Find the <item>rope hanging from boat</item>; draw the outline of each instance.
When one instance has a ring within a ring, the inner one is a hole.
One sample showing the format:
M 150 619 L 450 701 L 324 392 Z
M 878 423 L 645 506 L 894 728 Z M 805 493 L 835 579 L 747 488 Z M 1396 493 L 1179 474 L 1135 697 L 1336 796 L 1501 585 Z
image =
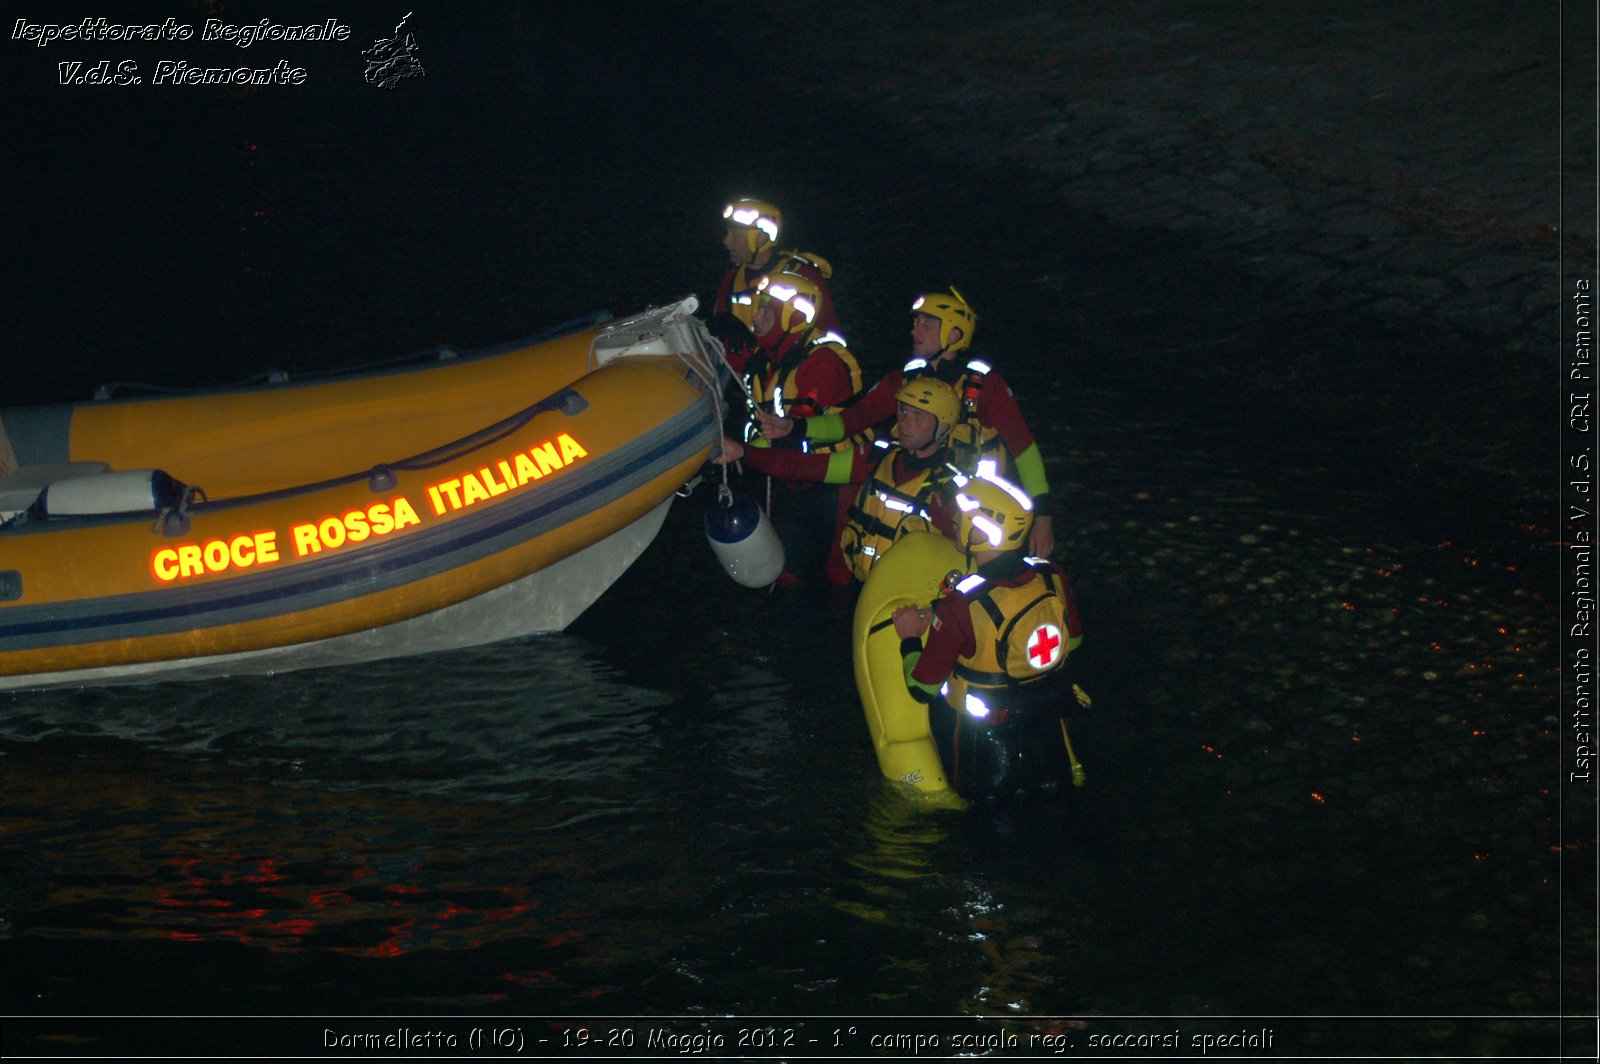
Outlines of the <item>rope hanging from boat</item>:
M 698 357 L 686 351 L 675 351 L 675 355 L 697 377 L 714 409 L 717 418 L 719 439 L 726 436 L 726 404 L 721 400 L 722 388 L 717 363 L 739 387 L 750 404 L 754 406 L 754 399 L 747 383 L 727 360 L 725 346 L 722 341 L 702 328 L 698 334 L 703 348 L 713 356 L 716 364 L 710 360 Z M 718 489 L 718 502 L 723 503 L 732 497 L 727 463 L 720 466 L 722 482 Z M 768 494 L 768 507 L 770 510 L 770 480 Z
M 739 386 L 751 408 L 755 402 L 748 384 L 727 360 L 725 346 L 720 339 L 706 332 L 703 337 L 720 363 L 728 372 L 729 377 Z M 723 462 L 720 467 L 722 482 L 718 489 L 718 505 L 730 505 L 733 494 L 729 482 L 729 463 Z M 720 402 L 720 387 L 713 393 L 719 397 L 717 405 L 719 440 L 727 436 L 725 417 L 726 413 L 725 404 Z M 771 490 L 769 477 L 767 484 L 767 508 L 770 513 L 770 498 Z
M 449 345 L 439 345 L 424 350 L 398 356 L 327 369 L 297 370 L 292 373 L 282 369 L 264 370 L 229 383 L 188 387 L 167 386 L 135 381 L 117 381 L 100 384 L 93 394 L 94 401 L 106 401 L 128 392 L 143 394 L 176 396 L 197 395 L 263 385 L 278 385 L 355 378 L 411 365 L 451 361 L 469 356 Z M 530 346 L 608 321 L 612 316 L 609 311 L 598 310 L 555 326 L 518 343 Z
M 747 409 L 754 410 L 757 405 L 748 382 L 727 360 L 725 346 L 721 340 L 702 329 L 701 339 L 742 392 L 746 400 Z M 726 422 L 726 404 L 721 401 L 721 387 L 715 380 L 715 370 L 712 370 L 709 391 L 716 406 L 720 439 L 728 436 Z M 729 463 L 725 462 L 720 465 L 721 483 L 718 488 L 717 506 L 732 506 L 734 495 L 729 482 Z M 770 515 L 772 504 L 773 479 L 769 476 L 764 478 L 765 512 Z M 770 595 L 778 585 L 775 577 L 767 589 Z M 680 355 L 687 362 L 687 357 Z

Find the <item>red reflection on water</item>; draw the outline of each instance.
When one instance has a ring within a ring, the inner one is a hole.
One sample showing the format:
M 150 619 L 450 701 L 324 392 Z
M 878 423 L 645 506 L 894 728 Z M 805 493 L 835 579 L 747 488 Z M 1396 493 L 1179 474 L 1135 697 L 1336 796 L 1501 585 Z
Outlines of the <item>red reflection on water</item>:
M 383 959 L 398 958 L 423 949 L 469 950 L 481 947 L 489 938 L 506 936 L 484 934 L 491 925 L 514 923 L 538 906 L 537 900 L 524 898 L 520 889 L 500 891 L 516 899 L 510 904 L 499 906 L 474 906 L 445 899 L 437 912 L 413 914 L 387 927 L 387 935 L 375 945 L 368 947 L 339 947 L 334 950 L 347 955 Z M 391 893 L 424 894 L 428 892 L 401 885 L 389 885 L 402 888 Z M 417 907 L 409 902 L 391 901 L 390 907 L 405 906 L 409 911 Z
M 457 895 L 445 887 L 430 889 L 411 883 L 376 883 L 377 871 L 361 865 L 314 866 L 313 875 L 337 877 L 337 882 L 307 883 L 305 869 L 284 870 L 277 858 L 230 854 L 178 855 L 168 861 L 175 873 L 153 899 L 152 909 L 163 914 L 161 934 L 176 942 L 232 941 L 285 952 L 319 947 L 355 956 L 393 959 L 423 949 L 471 950 L 492 938 L 506 938 L 538 904 L 522 887 L 487 888 L 479 886 Z

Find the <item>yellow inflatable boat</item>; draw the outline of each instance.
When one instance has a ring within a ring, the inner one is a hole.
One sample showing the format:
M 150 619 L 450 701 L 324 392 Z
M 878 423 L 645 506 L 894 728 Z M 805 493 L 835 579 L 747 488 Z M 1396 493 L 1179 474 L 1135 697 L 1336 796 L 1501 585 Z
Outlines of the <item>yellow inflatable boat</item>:
M 689 299 L 624 321 L 588 321 L 546 337 L 475 353 L 436 352 L 421 364 L 246 388 L 0 411 L 0 439 L 10 438 L 0 496 L 0 689 L 266 671 L 409 654 L 563 628 L 610 586 L 654 538 L 674 494 L 699 468 L 720 436 L 719 365 Z
M 853 618 L 853 648 L 856 684 L 883 776 L 931 793 L 950 789 L 929 726 L 928 707 L 912 698 L 906 687 L 900 641 L 891 621 L 894 611 L 902 605 L 930 606 L 949 572 L 966 573 L 966 558 L 952 540 L 934 533 L 920 532 L 904 535 L 872 567 L 858 597 Z

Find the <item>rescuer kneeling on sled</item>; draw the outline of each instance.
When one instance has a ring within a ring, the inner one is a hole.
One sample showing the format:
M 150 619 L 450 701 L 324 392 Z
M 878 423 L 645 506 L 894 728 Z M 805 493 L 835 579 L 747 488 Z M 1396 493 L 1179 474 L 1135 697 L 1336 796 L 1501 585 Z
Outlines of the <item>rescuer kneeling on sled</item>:
M 1070 762 L 1079 775 L 1065 726 L 1065 713 L 1077 701 L 1063 663 L 1083 637 L 1076 606 L 1066 575 L 1054 562 L 1024 556 L 1034 518 L 1032 501 L 1019 487 L 998 478 L 968 478 L 956 495 L 959 517 L 958 539 L 976 568 L 928 611 L 909 604 L 893 613 L 894 627 L 901 638 L 908 688 L 914 697 L 929 704 L 930 726 L 946 775 L 964 798 L 1004 798 L 1020 787 L 1059 779 Z

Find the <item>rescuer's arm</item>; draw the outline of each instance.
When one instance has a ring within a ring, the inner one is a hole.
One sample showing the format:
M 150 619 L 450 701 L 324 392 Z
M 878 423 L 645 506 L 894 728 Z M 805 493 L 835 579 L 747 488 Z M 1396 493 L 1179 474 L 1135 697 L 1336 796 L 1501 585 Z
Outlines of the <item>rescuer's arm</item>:
M 923 651 L 922 633 L 928 628 L 931 611 L 908 604 L 897 609 L 893 615 L 894 626 L 901 639 L 901 653 L 903 661 L 903 674 L 908 691 L 915 700 L 930 705 L 938 696 L 939 684 L 928 685 L 913 678 L 913 671 L 920 661 Z
M 1046 558 L 1054 549 L 1053 518 L 1050 512 L 1049 486 L 1045 476 L 1042 458 L 1036 442 L 1015 458 L 1015 463 L 1020 486 L 1033 499 L 1035 507 L 1035 520 L 1029 537 L 1029 553 L 1035 557 Z
M 838 441 L 861 432 L 871 426 L 895 416 L 897 407 L 895 396 L 903 382 L 903 374 L 898 370 L 880 380 L 857 400 L 838 413 L 817 415 L 793 419 L 791 430 L 814 442 L 825 443 Z
M 829 480 L 830 475 L 838 475 L 833 470 L 834 462 L 840 455 L 814 454 L 792 449 L 779 449 L 760 447 L 749 447 L 731 437 L 723 436 L 720 454 L 712 459 L 713 464 L 720 465 L 741 461 L 753 471 L 782 480 L 839 483 L 849 483 L 850 458 L 853 452 L 842 452 L 844 471 L 842 480 Z
M 1032 442 L 1025 450 L 1017 454 L 1014 462 L 1020 487 L 1032 498 L 1039 509 L 1043 509 L 1042 501 L 1046 499 L 1050 491 L 1041 454 L 1036 442 Z
M 1029 541 L 1029 553 L 1038 557 L 1048 557 L 1055 545 L 1049 496 L 1050 490 L 1041 453 L 1010 387 L 998 373 L 991 373 L 984 384 L 977 411 L 983 423 L 994 428 L 1013 457 L 1019 486 L 1034 500 L 1036 517 Z
M 860 446 L 846 450 L 840 450 L 829 454 L 826 471 L 822 479 L 824 483 L 840 485 L 865 481 L 871 470 L 871 456 L 867 455 L 863 447 Z

